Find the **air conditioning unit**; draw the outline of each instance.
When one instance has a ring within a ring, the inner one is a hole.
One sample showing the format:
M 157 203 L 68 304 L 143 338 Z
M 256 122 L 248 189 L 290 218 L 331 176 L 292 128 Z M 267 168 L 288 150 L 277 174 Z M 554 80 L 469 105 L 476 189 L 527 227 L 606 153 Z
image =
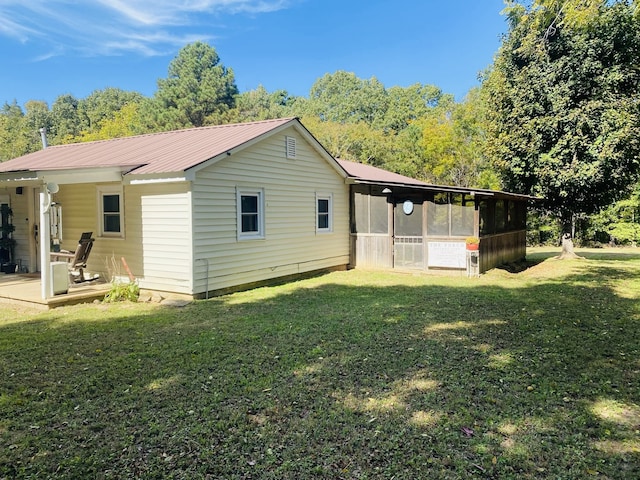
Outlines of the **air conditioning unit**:
M 69 277 L 68 262 L 51 262 L 50 265 L 52 286 L 53 294 L 56 295 L 68 293 L 69 285 Z

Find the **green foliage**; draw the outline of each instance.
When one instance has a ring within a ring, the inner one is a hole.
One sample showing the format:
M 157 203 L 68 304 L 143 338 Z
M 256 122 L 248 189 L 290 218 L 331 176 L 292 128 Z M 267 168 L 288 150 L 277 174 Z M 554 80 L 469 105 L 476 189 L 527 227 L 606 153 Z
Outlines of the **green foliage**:
M 280 90 L 270 93 L 261 85 L 256 89 L 241 93 L 235 98 L 236 111 L 234 121 L 240 122 L 272 119 L 277 118 L 282 118 L 291 115 L 292 106 L 295 102 L 295 99 L 289 96 L 285 90 Z
M 24 113 L 21 107 L 15 101 L 11 104 L 5 103 L 0 111 L 0 161 L 7 160 L 31 152 L 30 136 L 25 122 Z
M 103 140 L 131 136 L 141 132 L 136 131 L 136 127 L 139 105 L 136 103 L 131 103 L 122 106 L 120 109 L 114 112 L 112 117 L 104 118 L 100 123 L 100 127 L 97 131 L 91 132 L 82 132 L 77 141 L 88 141 Z
M 472 90 L 462 103 L 446 102 L 432 108 L 428 114 L 411 124 L 421 129 L 418 145 L 422 148 L 414 162 L 417 168 L 413 175 L 429 183 L 455 185 L 467 187 L 498 188 L 499 182 L 484 153 L 485 136 L 483 123 L 484 109 L 481 103 L 482 99 L 477 90 Z
M 110 303 L 126 301 L 135 302 L 138 300 L 140 291 L 137 282 L 122 282 L 118 280 L 112 281 L 110 289 L 104 298 L 103 303 Z
M 594 241 L 604 243 L 613 242 L 617 244 L 635 244 L 640 243 L 640 184 L 638 184 L 631 195 L 627 198 L 605 208 L 597 214 L 591 217 L 587 231 L 588 237 Z
M 600 3 L 597 17 L 574 18 L 569 23 L 563 8 L 550 9 L 556 2 L 535 2 L 531 8 L 518 7 L 510 10 L 510 30 L 499 52 L 493 69 L 484 81 L 483 92 L 488 109 L 488 151 L 496 169 L 500 172 L 507 190 L 540 196 L 545 199 L 545 207 L 565 223 L 570 223 L 577 215 L 594 213 L 604 206 L 626 196 L 640 174 L 640 76 L 636 67 L 640 62 L 640 23 L 626 2 Z
M 390 137 L 383 132 L 372 128 L 364 122 L 354 123 L 342 123 L 331 121 L 323 121 L 313 115 L 312 117 L 303 117 L 303 123 L 329 152 L 337 158 L 354 161 L 358 161 L 378 166 L 384 165 L 391 155 Z
M 342 123 L 351 123 L 356 124 L 362 122 L 370 126 L 380 123 L 388 107 L 388 95 L 383 85 L 374 77 L 368 80 L 360 79 L 353 72 L 338 71 L 333 74 L 326 74 L 315 82 L 311 88 L 308 100 L 301 102 L 298 107 L 304 116 L 316 116 L 324 121 Z
M 370 79 L 361 79 L 352 72 L 338 71 L 332 74 L 326 74 L 313 84 L 308 98 L 297 99 L 294 110 L 298 116 L 316 117 L 323 121 L 341 124 L 363 124 L 386 133 L 398 133 L 413 122 L 428 114 L 431 110 L 439 105 L 453 103 L 452 96 L 443 94 L 439 88 L 431 85 L 414 84 L 407 88 L 395 86 L 388 89 L 374 77 Z
M 53 123 L 52 115 L 46 102 L 30 100 L 25 103 L 25 108 L 24 127 L 28 136 L 29 142 L 29 151 L 35 151 L 42 148 L 42 140 L 40 130 L 41 128 L 45 128 L 49 132 Z
M 105 121 L 112 121 L 120 110 L 127 105 L 139 103 L 142 99 L 142 95 L 136 92 L 122 90 L 118 88 L 106 88 L 106 89 L 93 91 L 89 96 L 78 103 L 78 113 L 82 121 L 82 130 L 84 134 L 92 134 L 100 131 Z
M 154 102 L 148 105 L 149 109 L 147 113 L 154 118 L 158 128 L 165 130 L 225 123 L 232 117 L 230 112 L 235 105 L 235 97 L 238 93 L 233 70 L 222 65 L 215 49 L 204 42 L 195 42 L 182 48 L 170 64 L 167 78 L 158 80 L 158 89 L 154 97 Z
M 617 222 L 610 227 L 609 232 L 613 240 L 617 244 L 621 244 L 625 245 L 632 244 L 634 245 L 640 242 L 640 224 L 627 222 Z
M 428 115 L 432 109 L 440 105 L 452 103 L 454 98 L 450 95 L 446 95 L 436 86 L 417 83 L 406 88 L 397 86 L 393 86 L 387 89 L 386 92 L 388 98 L 387 107 L 378 126 L 384 130 L 389 130 L 397 133 L 403 130 L 416 121 Z
M 485 188 L 498 188 L 499 182 L 484 154 L 484 114 L 481 95 L 472 91 L 463 103 L 456 104 L 452 97 L 433 86 L 416 84 L 406 88 L 396 86 L 387 89 L 375 79 L 363 80 L 348 72 L 339 71 L 334 74 L 326 74 L 313 85 L 309 99 L 300 99 L 294 103 L 293 110 L 303 114 L 303 122 L 328 150 L 336 157 L 373 165 L 430 182 Z
M 50 133 L 52 134 L 51 143 L 63 144 L 70 143 L 74 138 L 78 137 L 85 127 L 84 123 L 79 112 L 79 107 L 80 101 L 69 93 L 56 98 L 51 108 L 52 125 Z
M 550 215 L 545 209 L 536 209 L 535 207 L 528 209 L 527 228 L 527 246 L 534 246 L 543 245 L 556 246 L 560 243 L 562 233 L 562 227 L 558 220 Z

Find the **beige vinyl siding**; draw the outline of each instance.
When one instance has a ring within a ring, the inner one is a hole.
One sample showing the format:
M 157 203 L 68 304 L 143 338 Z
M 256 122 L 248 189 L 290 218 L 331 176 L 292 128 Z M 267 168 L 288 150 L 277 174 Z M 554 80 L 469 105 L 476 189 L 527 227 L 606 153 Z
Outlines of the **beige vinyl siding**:
M 97 208 L 96 189 L 94 184 L 75 184 L 73 185 L 60 185 L 59 191 L 53 195 L 53 201 L 62 206 L 62 237 L 61 248 L 72 251 L 76 249 L 80 237 L 83 232 L 92 232 L 94 236 L 97 235 L 98 228 L 97 223 Z M 88 268 L 95 272 L 102 272 L 104 267 L 103 262 L 96 262 L 97 257 L 96 252 L 97 243 L 95 243 L 89 258 Z
M 75 184 L 73 185 L 60 185 L 59 191 L 52 196 L 52 200 L 61 206 L 62 212 L 62 241 L 59 246 L 64 250 L 75 251 L 82 232 L 93 232 L 94 238 L 97 233 L 96 192 L 94 184 Z M 98 273 L 105 279 L 106 267 L 106 260 L 99 250 L 99 242 L 95 241 L 86 269 L 92 273 Z
M 191 220 L 190 209 L 191 201 L 188 183 L 170 183 L 166 184 L 123 186 L 124 238 L 99 237 L 100 226 L 98 188 L 114 184 L 86 184 L 62 186 L 55 199 L 63 205 L 63 248 L 74 250 L 82 232 L 89 231 L 94 232 L 95 243 L 88 264 L 88 270 L 98 272 L 109 281 L 114 277 L 127 279 L 127 274 L 121 261 L 122 256 L 142 288 L 191 294 Z
M 144 275 L 140 282 L 140 287 L 158 290 L 167 290 L 180 293 L 192 293 L 191 196 L 186 183 L 128 187 L 128 196 L 134 196 L 137 204 L 141 206 L 141 214 L 135 218 L 142 218 L 143 271 Z
M 348 204 L 348 188 L 341 176 L 295 129 L 289 128 L 198 172 L 193 188 L 194 216 L 194 293 L 218 289 L 331 267 L 345 265 L 349 262 Z M 238 240 L 236 194 L 237 189 L 264 189 L 265 239 Z M 332 195 L 332 232 L 316 233 L 316 194 Z M 297 150 L 295 159 L 286 158 L 286 137 L 296 137 Z M 209 274 L 206 280 L 207 261 Z

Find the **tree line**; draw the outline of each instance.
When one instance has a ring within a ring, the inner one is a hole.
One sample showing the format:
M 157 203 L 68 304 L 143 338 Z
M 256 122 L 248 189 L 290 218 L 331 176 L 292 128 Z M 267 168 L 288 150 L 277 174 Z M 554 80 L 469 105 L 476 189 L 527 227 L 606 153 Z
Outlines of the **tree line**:
M 240 93 L 237 89 L 233 70 L 222 65 L 214 47 L 201 42 L 186 45 L 169 65 L 167 77 L 157 81 L 158 89 L 152 97 L 116 88 L 97 90 L 81 100 L 69 94 L 58 96 L 50 107 L 43 101 L 28 101 L 23 108 L 15 103 L 5 104 L 0 115 L 0 160 L 6 160 L 41 148 L 39 128 L 46 127 L 51 145 L 106 139 L 145 133 L 227 123 L 251 121 L 292 116 L 300 117 L 304 123 L 334 156 L 379 166 L 434 183 L 495 187 L 498 183 L 476 142 L 478 128 L 472 102 L 456 103 L 452 96 L 431 85 L 415 84 L 408 87 L 386 87 L 375 78 L 361 79 L 353 73 L 342 71 L 324 75 L 313 84 L 308 97 L 292 97 L 284 90 L 269 92 L 263 87 Z
M 509 25 L 493 64 L 481 74 L 480 85 L 459 102 L 436 86 L 417 83 L 407 87 L 385 86 L 375 78 L 361 79 L 351 72 L 339 71 L 318 78 L 307 96 L 290 96 L 286 90 L 268 91 L 263 87 L 239 93 L 233 70 L 223 65 L 214 47 L 202 42 L 186 45 L 169 64 L 166 78 L 158 79 L 156 92 L 150 97 L 116 88 L 99 89 L 82 99 L 67 94 L 57 97 L 51 106 L 33 99 L 22 106 L 6 102 L 0 112 L 0 162 L 41 148 L 39 128 L 46 127 L 51 145 L 89 141 L 184 128 L 294 116 L 298 117 L 333 156 L 377 166 L 431 183 L 505 190 L 540 197 L 529 220 L 530 242 L 556 241 L 563 230 L 572 232 L 580 242 L 604 242 L 614 238 L 623 243 L 640 241 L 640 87 L 640 18 L 635 2 L 595 0 L 537 0 L 525 2 L 508 1 L 504 14 Z

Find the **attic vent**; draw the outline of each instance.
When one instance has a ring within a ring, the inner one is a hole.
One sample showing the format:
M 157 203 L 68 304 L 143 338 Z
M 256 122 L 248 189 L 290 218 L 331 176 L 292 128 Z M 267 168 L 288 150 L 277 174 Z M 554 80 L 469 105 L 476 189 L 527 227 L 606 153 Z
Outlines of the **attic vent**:
M 286 139 L 286 158 L 293 159 L 297 158 L 296 157 L 296 138 L 287 136 Z

